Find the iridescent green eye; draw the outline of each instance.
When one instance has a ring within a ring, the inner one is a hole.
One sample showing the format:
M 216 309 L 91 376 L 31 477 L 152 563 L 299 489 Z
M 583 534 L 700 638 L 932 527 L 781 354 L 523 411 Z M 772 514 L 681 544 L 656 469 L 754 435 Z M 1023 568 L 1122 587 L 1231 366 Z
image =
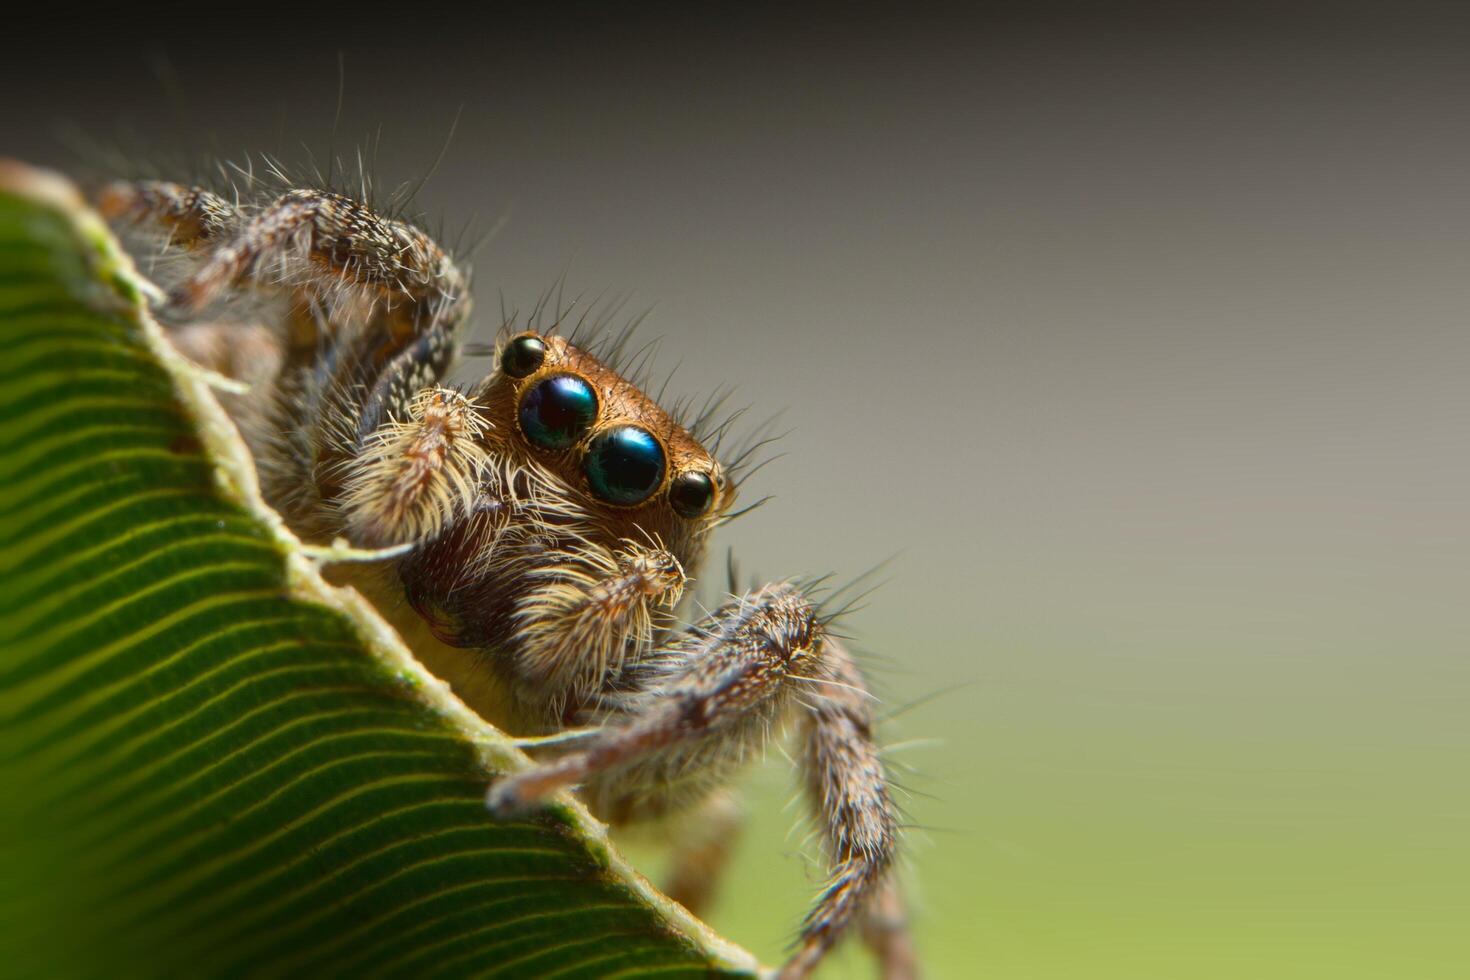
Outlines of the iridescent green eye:
M 593 491 L 598 497 L 610 503 L 626 506 L 640 503 L 652 495 L 662 482 L 665 466 L 664 450 L 654 436 L 639 427 L 623 426 L 600 433 L 590 442 L 584 462 L 584 472 Z
M 545 360 L 546 348 L 544 342 L 538 337 L 531 335 L 523 335 L 513 339 L 506 345 L 501 358 L 501 370 L 510 377 L 523 378 L 535 372 Z
M 668 493 L 670 504 L 679 515 L 689 519 L 697 518 L 707 512 L 713 500 L 714 494 L 713 482 L 706 473 L 698 471 L 687 471 L 679 475 L 672 481 Z
M 596 420 L 598 409 L 597 397 L 591 386 L 581 378 L 571 375 L 555 375 L 536 383 L 522 398 L 519 411 L 521 428 L 531 442 L 545 449 L 565 449 L 577 444 Z

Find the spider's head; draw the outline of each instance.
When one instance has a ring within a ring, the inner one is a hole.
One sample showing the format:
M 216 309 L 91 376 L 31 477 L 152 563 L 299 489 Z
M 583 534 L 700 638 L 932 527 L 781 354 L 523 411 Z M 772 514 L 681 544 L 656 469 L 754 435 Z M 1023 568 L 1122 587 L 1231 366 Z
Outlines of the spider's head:
M 735 497 L 734 482 L 703 443 L 632 381 L 597 357 L 558 335 L 523 331 L 502 340 L 496 352 L 496 369 L 469 393 L 479 421 L 476 437 L 486 456 L 474 511 L 452 522 L 399 566 L 409 599 L 444 639 L 457 645 L 501 649 L 519 642 L 549 582 L 588 583 L 613 573 L 607 555 L 616 563 L 640 549 L 652 555 L 650 590 L 662 578 L 663 591 L 645 596 L 655 603 L 677 597 L 686 576 L 697 575 L 711 530 L 728 516 Z
M 489 420 L 496 453 L 540 473 L 541 492 L 563 495 L 569 506 L 581 511 L 614 539 L 653 534 L 678 553 L 678 543 L 700 541 L 734 501 L 734 488 L 711 453 L 637 385 L 560 336 L 523 332 L 504 341 L 497 352 L 497 369 L 474 394 Z

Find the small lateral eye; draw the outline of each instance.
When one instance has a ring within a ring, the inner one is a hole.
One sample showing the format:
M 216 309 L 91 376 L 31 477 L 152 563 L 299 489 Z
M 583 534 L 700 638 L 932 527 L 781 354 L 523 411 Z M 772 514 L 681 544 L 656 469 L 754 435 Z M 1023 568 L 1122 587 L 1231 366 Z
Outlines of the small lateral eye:
M 664 451 L 655 437 L 645 430 L 632 426 L 623 426 L 599 433 L 589 445 L 584 462 L 584 473 L 593 492 L 604 501 L 621 506 L 636 505 L 648 499 L 661 484 L 665 468 Z
M 522 335 L 514 338 L 507 344 L 502 353 L 501 362 L 502 371 L 510 377 L 525 378 L 540 368 L 545 359 L 546 351 L 545 343 L 538 337 L 533 335 Z
M 668 492 L 668 498 L 672 507 L 680 516 L 690 519 L 700 517 L 708 511 L 714 497 L 714 486 L 708 474 L 701 471 L 686 471 L 673 479 Z
M 553 375 L 535 384 L 522 398 L 519 411 L 521 429 L 532 443 L 544 449 L 566 449 L 579 442 L 598 417 L 598 399 L 591 386 L 581 378 L 574 375 Z

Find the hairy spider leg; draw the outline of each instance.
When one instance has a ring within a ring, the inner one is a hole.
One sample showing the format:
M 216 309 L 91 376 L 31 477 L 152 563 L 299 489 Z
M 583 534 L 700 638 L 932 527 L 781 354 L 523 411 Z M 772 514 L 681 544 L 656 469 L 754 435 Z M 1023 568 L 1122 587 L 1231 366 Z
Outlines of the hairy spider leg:
M 830 880 L 803 924 L 797 947 L 781 973 L 790 979 L 806 975 L 881 889 L 891 868 L 897 834 L 897 818 L 873 736 L 873 721 L 861 675 L 844 649 L 826 633 L 816 609 L 797 586 L 782 583 L 763 587 L 726 603 L 696 625 L 676 636 L 613 683 L 604 701 L 603 730 L 569 753 L 496 781 L 487 792 L 487 805 L 498 814 L 518 813 L 557 790 L 579 783 L 593 808 L 619 823 L 650 817 L 707 796 L 750 752 L 757 751 L 790 709 L 798 709 L 804 746 L 800 763 L 829 858 Z
M 471 402 L 459 393 L 437 387 L 456 357 L 458 333 L 471 311 L 467 277 L 431 238 L 409 224 L 382 217 L 365 204 L 325 191 L 291 190 L 248 217 L 212 191 L 159 181 L 109 183 L 97 196 L 102 214 L 115 220 L 154 221 L 168 230 L 171 244 L 206 252 L 201 263 L 169 296 L 172 310 L 196 314 L 233 287 L 294 295 L 283 342 L 285 357 L 260 418 L 243 426 L 254 448 L 270 442 L 262 477 L 293 517 L 306 520 L 325 500 L 346 508 L 356 544 L 376 548 L 432 534 L 468 504 L 481 458 L 473 439 L 484 427 Z M 218 332 L 239 334 L 243 325 L 225 322 Z M 201 335 L 193 346 L 212 343 Z

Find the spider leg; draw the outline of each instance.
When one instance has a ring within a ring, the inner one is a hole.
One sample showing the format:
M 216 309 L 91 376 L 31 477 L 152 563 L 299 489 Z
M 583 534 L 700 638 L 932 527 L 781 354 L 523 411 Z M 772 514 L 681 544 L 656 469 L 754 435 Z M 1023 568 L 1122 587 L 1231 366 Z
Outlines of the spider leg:
M 290 190 L 234 229 L 234 233 L 212 249 L 206 260 L 176 292 L 176 302 L 183 308 L 197 311 L 242 279 L 272 284 L 266 277 L 272 272 L 285 281 L 311 285 L 319 294 L 334 287 L 359 288 L 406 312 L 393 324 L 404 331 L 400 341 L 420 332 L 430 323 L 453 315 L 457 305 L 467 302 L 467 282 L 447 254 L 427 235 L 411 225 L 379 215 L 366 204 L 338 194 L 307 189 Z
M 744 821 L 744 810 L 731 791 L 716 791 L 684 818 L 673 847 L 672 873 L 662 891 L 696 915 L 702 915 L 709 907 L 733 855 Z
M 689 803 L 704 797 L 747 749 L 760 743 L 795 694 L 796 683 L 783 683 L 790 676 L 817 676 L 816 620 L 809 604 L 794 586 L 771 586 L 724 604 L 706 619 L 614 678 L 602 700 L 607 714 L 600 731 L 584 747 L 495 782 L 486 799 L 493 811 L 514 814 L 562 788 L 595 779 L 584 795 L 598 811 L 617 824 L 681 808 L 666 805 L 667 792 L 683 785 L 679 777 L 711 782 L 689 794 Z
M 381 314 L 360 323 L 353 330 L 331 331 L 316 343 L 313 359 L 303 364 L 302 347 L 287 352 L 271 398 L 267 424 L 256 430 L 276 434 L 277 445 L 262 455 L 274 461 L 267 493 L 292 515 L 336 513 L 339 524 L 320 531 L 345 534 L 358 546 L 375 547 L 434 537 L 456 516 L 472 511 L 488 456 L 478 437 L 490 427 L 475 403 L 460 392 L 439 386 L 457 354 L 456 321 L 435 320 L 401 346 Z
M 822 824 L 831 869 L 828 884 L 804 922 L 798 948 L 780 974 L 788 978 L 806 976 L 854 918 L 863 923 L 865 937 L 879 957 L 885 976 L 894 980 L 917 975 L 900 898 L 891 874 L 897 819 L 874 737 L 871 701 L 858 668 L 844 649 L 833 641 L 828 643 L 829 682 L 811 696 L 801 722 L 804 750 L 800 760 L 809 799 Z
M 139 223 L 150 220 L 168 230 L 171 243 L 188 248 L 203 246 L 224 236 L 240 222 L 240 216 L 235 206 L 222 197 L 205 189 L 164 181 L 118 181 L 107 184 L 95 196 L 98 210 L 107 220 Z
M 541 736 L 520 736 L 512 739 L 517 748 L 527 752 L 539 751 L 545 749 L 556 750 L 574 746 L 586 742 L 598 733 L 599 729 L 594 728 L 572 728 Z
M 99 209 L 114 220 L 153 220 L 169 230 L 170 240 L 204 255 L 188 277 L 169 293 L 173 315 L 193 315 L 236 286 L 290 298 L 273 344 L 253 343 L 260 325 L 228 322 L 196 324 L 174 331 L 195 353 L 268 390 L 237 407 L 236 416 L 259 459 L 267 495 L 306 534 L 347 534 L 359 545 L 375 547 L 431 536 L 473 501 L 477 471 L 484 459 L 475 439 L 486 426 L 468 398 L 437 387 L 454 360 L 459 330 L 471 307 L 466 276 L 431 238 L 407 223 L 383 217 L 363 203 L 332 193 L 298 188 L 245 215 L 210 191 L 162 182 L 118 182 L 98 194 Z M 320 518 L 324 512 L 341 514 L 340 527 Z
M 914 980 L 919 976 L 918 957 L 908 926 L 908 918 L 895 876 L 889 875 L 869 904 L 861 923 L 861 937 L 880 965 L 880 975 L 887 980 Z
M 196 252 L 225 237 L 244 220 L 233 203 L 206 189 L 166 181 L 129 180 L 107 183 L 92 196 L 99 213 L 116 224 L 153 226 L 166 234 L 165 250 L 173 246 Z M 222 322 L 165 323 L 174 345 L 195 362 L 227 376 L 251 383 L 271 378 L 280 364 L 271 331 L 259 324 L 226 320 Z
M 787 979 L 806 976 L 853 920 L 860 922 L 874 896 L 883 892 L 896 844 L 897 822 L 873 735 L 873 721 L 862 679 L 845 650 L 825 633 L 816 611 L 797 587 L 785 584 L 764 587 L 726 604 L 620 679 L 625 691 L 604 697 L 610 717 L 586 746 L 497 781 L 487 791 L 487 806 L 499 815 L 519 812 L 563 787 L 585 782 L 583 796 L 596 812 L 619 824 L 686 807 L 708 796 L 752 750 L 759 750 L 770 730 L 792 706 L 800 708 L 804 750 L 800 759 L 809 797 L 818 815 L 831 865 L 830 881 L 805 921 L 796 951 L 781 973 Z

